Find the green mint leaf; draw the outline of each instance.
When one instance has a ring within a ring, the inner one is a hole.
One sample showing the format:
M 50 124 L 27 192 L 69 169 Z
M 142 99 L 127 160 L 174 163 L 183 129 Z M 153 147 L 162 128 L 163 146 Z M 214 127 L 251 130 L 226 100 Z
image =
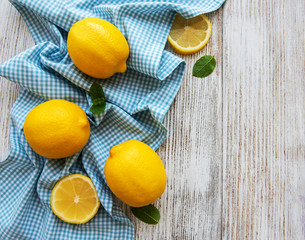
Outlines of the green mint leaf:
M 157 208 L 150 204 L 150 205 L 142 207 L 131 207 L 131 211 L 134 215 L 136 217 L 140 220 L 148 224 L 157 224 L 160 219 L 160 214 Z
M 99 84 L 95 83 L 93 83 L 90 88 L 89 91 L 90 96 L 92 99 L 93 100 L 99 98 L 104 98 L 105 100 L 105 95 L 103 89 Z
M 106 107 L 106 102 L 104 102 L 104 104 L 97 105 L 93 104 L 90 109 L 90 111 L 94 114 L 100 114 L 104 112 Z
M 103 90 L 101 86 L 99 84 L 95 83 L 93 83 L 90 88 L 89 91 L 90 96 L 92 99 L 93 104 L 90 109 L 90 111 L 94 114 L 100 114 L 104 112 L 106 107 L 105 95 Z
M 214 71 L 216 65 L 216 61 L 214 57 L 209 55 L 206 55 L 197 60 L 193 68 L 193 76 L 201 78 L 207 77 L 209 75 Z
M 95 98 L 97 99 L 92 99 L 93 105 L 101 105 L 105 103 L 105 99 L 103 98 Z

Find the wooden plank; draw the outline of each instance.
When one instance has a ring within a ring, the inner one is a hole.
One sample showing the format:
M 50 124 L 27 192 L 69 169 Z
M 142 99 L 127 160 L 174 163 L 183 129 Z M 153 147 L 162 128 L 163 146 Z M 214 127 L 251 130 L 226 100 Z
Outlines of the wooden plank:
M 220 239 L 221 235 L 222 167 L 222 9 L 216 12 L 208 15 L 213 25 L 212 35 L 208 44 L 203 50 L 196 54 L 188 56 L 182 56 L 187 63 L 187 67 L 181 88 L 174 102 L 164 120 L 164 124 L 168 130 L 168 138 L 157 151 L 160 156 L 164 161 L 168 177 L 166 191 L 156 203 L 161 215 L 161 219 L 158 225 L 154 226 L 147 225 L 137 220 L 129 213 L 129 216 L 135 224 L 136 233 L 135 238 L 141 240 L 162 239 Z M 192 77 L 192 68 L 196 60 L 206 54 L 214 55 L 217 61 L 217 67 L 215 72 L 207 78 L 203 79 Z M 168 45 L 167 49 L 172 50 Z
M 35 44 L 25 24 L 20 15 L 12 5 L 7 1 L 0 1 L 1 16 L 0 25 L 0 64 Z M 9 138 L 9 114 L 13 104 L 16 98 L 19 93 L 20 89 L 17 85 L 10 82 L 4 78 L 0 78 L 0 145 L 0 161 L 5 159 L 8 154 L 10 149 Z
M 223 21 L 224 25 L 223 42 L 224 85 L 223 94 L 223 135 L 224 139 L 223 170 L 223 206 L 222 235 L 223 239 L 305 239 L 304 223 L 305 215 L 305 146 L 304 125 L 305 109 L 304 105 L 305 93 L 305 70 L 304 66 L 305 56 L 304 50 L 305 0 L 254 1 L 250 0 L 231 0 L 225 3 Z

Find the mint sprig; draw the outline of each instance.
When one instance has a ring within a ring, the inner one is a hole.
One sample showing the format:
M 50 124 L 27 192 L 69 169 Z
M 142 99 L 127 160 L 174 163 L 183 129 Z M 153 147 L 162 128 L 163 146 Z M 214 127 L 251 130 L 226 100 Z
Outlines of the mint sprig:
M 216 61 L 214 57 L 209 55 L 206 55 L 197 60 L 193 68 L 193 76 L 201 78 L 207 77 L 209 75 L 214 71 L 216 65 Z
M 104 112 L 106 107 L 105 95 L 103 90 L 101 86 L 99 84 L 95 83 L 93 83 L 90 88 L 89 91 L 90 96 L 92 99 L 93 104 L 90 109 L 90 111 L 94 114 L 100 114 Z
M 157 208 L 151 204 L 143 207 L 131 207 L 131 211 L 134 215 L 136 217 L 140 220 L 148 224 L 156 224 L 159 222 L 160 218 L 160 214 Z

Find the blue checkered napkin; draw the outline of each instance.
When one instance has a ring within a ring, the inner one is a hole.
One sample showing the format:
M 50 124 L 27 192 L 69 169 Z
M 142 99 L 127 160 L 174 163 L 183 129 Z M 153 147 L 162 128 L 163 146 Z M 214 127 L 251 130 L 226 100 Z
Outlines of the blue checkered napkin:
M 224 0 L 163 1 L 75 0 L 10 0 L 23 17 L 35 41 L 36 45 L 3 64 L 0 68 L 0 75 L 22 86 L 23 88 L 13 107 L 11 114 L 11 152 L 5 161 L 0 164 L 0 239 L 133 239 L 133 226 L 114 201 L 104 178 L 104 166 L 110 147 L 130 139 L 138 139 L 157 149 L 166 137 L 166 130 L 161 122 L 172 102 L 180 86 L 185 66 L 181 59 L 164 50 L 169 31 L 176 12 L 180 13 L 185 17 L 192 17 L 201 13 L 213 11 L 220 7 Z M 48 99 L 65 99 L 76 103 L 86 112 L 91 124 L 91 133 L 89 141 L 81 152 L 71 157 L 62 160 L 46 159 L 36 154 L 26 142 L 23 132 L 23 124 L 26 116 L 31 109 Z M 127 63 L 128 69 L 125 74 L 117 74 L 108 79 L 102 80 L 93 79 L 79 71 L 72 63 L 66 48 L 67 32 L 75 22 L 86 17 L 97 17 L 105 19 L 116 25 L 125 36 L 130 47 L 130 55 Z M 95 217 L 87 223 L 82 225 L 67 224 L 55 217 L 50 208 L 50 196 L 52 188 L 58 179 L 70 173 L 79 173 L 87 175 L 91 178 L 98 192 L 102 206 Z M 105 112 L 100 115 L 93 115 L 89 110 L 92 103 L 87 91 L 94 81 L 101 83 L 106 95 L 107 104 Z

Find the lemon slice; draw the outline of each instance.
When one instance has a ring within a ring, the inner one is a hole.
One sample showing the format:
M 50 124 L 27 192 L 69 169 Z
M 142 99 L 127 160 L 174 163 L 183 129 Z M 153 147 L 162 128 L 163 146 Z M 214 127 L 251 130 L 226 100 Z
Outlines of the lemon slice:
M 173 24 L 169 34 L 168 40 L 176 52 L 180 54 L 190 54 L 195 53 L 202 49 L 207 43 L 209 39 L 211 34 L 212 26 L 210 21 L 206 15 L 202 14 L 197 16 L 193 18 L 187 19 L 183 18 L 178 12 Z
M 100 205 L 100 202 L 95 188 L 90 178 L 80 174 L 73 174 L 64 177 L 57 182 L 52 191 L 51 196 L 51 208 L 55 215 L 59 217 L 62 220 L 69 223 L 78 224 L 86 223 L 87 222 L 94 217 L 98 210 Z

